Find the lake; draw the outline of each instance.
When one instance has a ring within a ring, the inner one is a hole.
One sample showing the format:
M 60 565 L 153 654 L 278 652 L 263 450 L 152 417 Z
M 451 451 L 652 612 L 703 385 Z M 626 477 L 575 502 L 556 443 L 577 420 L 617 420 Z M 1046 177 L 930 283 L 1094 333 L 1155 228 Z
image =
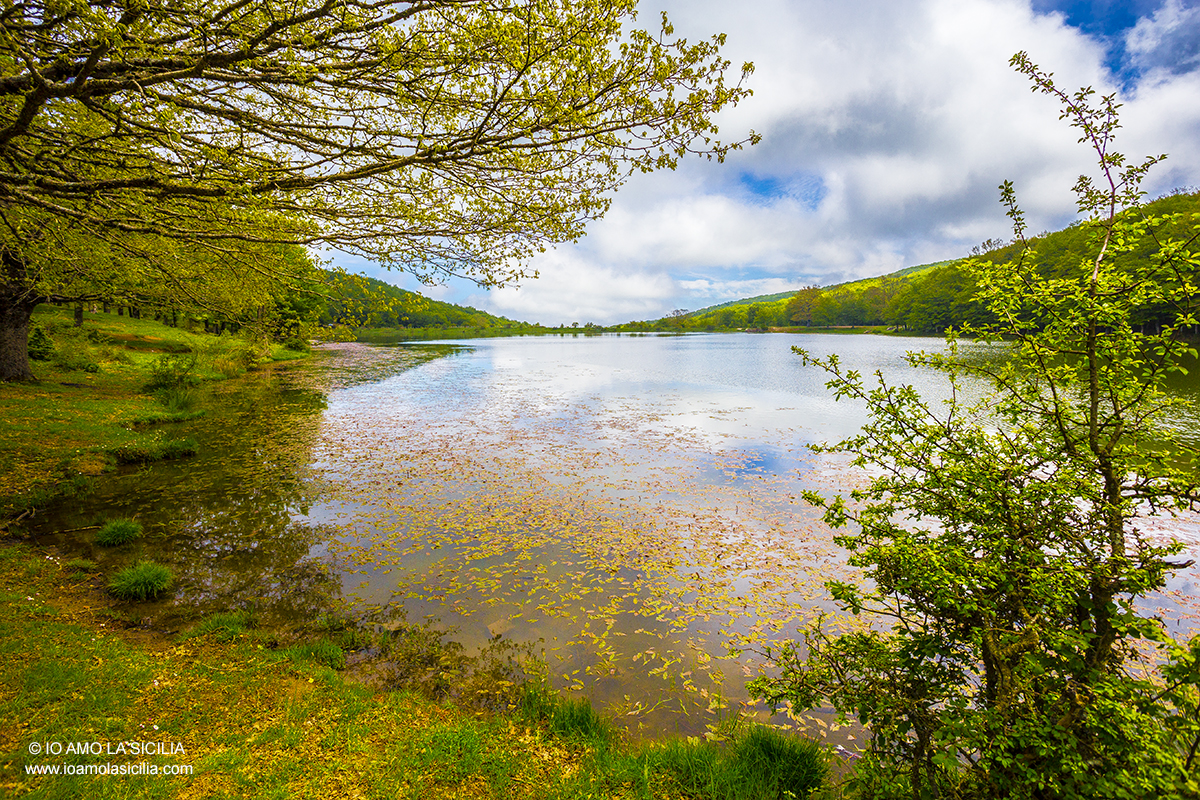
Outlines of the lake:
M 56 510 L 40 522 L 46 538 L 110 567 L 133 556 L 92 547 L 85 528 L 104 516 L 137 516 L 149 530 L 142 553 L 170 563 L 179 581 L 171 601 L 134 607 L 150 624 L 175 628 L 214 608 L 249 607 L 278 621 L 310 620 L 335 609 L 384 626 L 428 621 L 472 651 L 498 640 L 529 644 L 544 658 L 556 687 L 586 697 L 637 731 L 693 733 L 746 700 L 743 683 L 760 669 L 753 649 L 796 636 L 796 628 L 824 612 L 832 626 L 851 625 L 829 600 L 823 582 L 856 578 L 826 524 L 799 498 L 802 491 L 841 492 L 869 478 L 840 456 L 814 455 L 806 445 L 851 436 L 865 420 L 861 405 L 833 401 L 825 374 L 790 352 L 796 343 L 818 356 L 837 353 L 847 368 L 915 385 L 932 401 L 947 394 L 944 378 L 904 362 L 907 349 L 942 349 L 942 340 L 859 335 L 699 334 L 683 336 L 577 335 L 486 339 L 389 347 L 330 345 L 309 362 L 214 386 L 228 409 L 163 435 L 196 435 L 205 445 L 196 459 L 103 477 L 94 496 Z M 1197 611 L 1197 575 L 1188 569 L 1150 602 L 1184 631 Z M 1188 539 L 1192 557 L 1200 553 L 1196 526 L 1177 522 L 1162 530 Z M 828 715 L 816 712 L 802 723 L 824 734 Z M 1176 423 L 1196 429 L 1186 414 Z

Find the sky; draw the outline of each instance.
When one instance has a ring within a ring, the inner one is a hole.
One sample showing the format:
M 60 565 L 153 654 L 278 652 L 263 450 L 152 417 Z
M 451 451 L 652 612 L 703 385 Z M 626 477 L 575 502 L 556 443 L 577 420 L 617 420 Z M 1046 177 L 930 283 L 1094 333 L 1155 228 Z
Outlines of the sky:
M 529 263 L 541 276 L 514 288 L 487 291 L 462 280 L 427 288 L 408 277 L 344 261 L 346 266 L 441 300 L 470 305 L 501 316 L 549 325 L 655 319 L 675 309 L 693 310 L 735 299 L 861 278 L 964 255 L 985 239 L 1012 237 L 996 187 L 1012 179 L 1033 233 L 1061 228 L 1076 218 L 1073 184 L 1081 173 L 1092 173 L 1092 159 L 1051 98 L 1030 92 L 1029 81 L 1009 67 L 1009 57 L 1022 49 L 1067 90 L 1091 85 L 1100 93 L 1118 92 L 1123 105 L 1116 147 L 1133 159 L 1167 153 L 1143 185 L 1150 198 L 1181 188 L 1200 188 L 1200 0 L 745 0 L 641 0 L 640 23 L 650 27 L 665 9 L 678 34 L 692 40 L 726 32 L 724 55 L 735 64 L 754 61 L 753 96 L 718 116 L 722 138 L 739 139 L 752 129 L 762 135 L 761 144 L 730 155 L 723 164 L 691 158 L 674 170 L 634 176 L 615 196 L 611 209 L 580 241 L 545 253 Z

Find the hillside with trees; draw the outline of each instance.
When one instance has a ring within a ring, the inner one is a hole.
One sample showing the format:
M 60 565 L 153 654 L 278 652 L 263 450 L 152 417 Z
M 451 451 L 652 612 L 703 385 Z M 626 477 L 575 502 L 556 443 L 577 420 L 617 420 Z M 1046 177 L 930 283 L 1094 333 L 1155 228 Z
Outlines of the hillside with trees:
M 809 286 L 794 292 L 738 300 L 690 312 L 679 311 L 658 320 L 616 326 L 620 330 L 694 331 L 784 328 L 836 328 L 880 326 L 917 334 L 940 335 L 949 327 L 978 326 L 995 322 L 994 316 L 978 298 L 978 288 L 963 258 L 906 268 L 888 275 L 824 287 Z M 1044 232 L 1023 242 L 990 240 L 975 248 L 970 258 L 1004 266 L 1020 256 L 1028 245 L 1037 255 L 1039 274 L 1048 281 L 1067 279 L 1089 268 L 1092 231 L 1077 223 L 1057 232 Z M 1183 190 L 1156 199 L 1135 211 L 1141 218 L 1158 217 L 1163 219 L 1131 252 L 1122 253 L 1115 261 L 1117 268 L 1128 268 L 1139 262 L 1164 257 L 1158 242 L 1174 239 L 1194 251 L 1197 247 L 1197 226 L 1200 222 L 1200 192 Z M 1148 304 L 1135 312 L 1135 322 L 1148 333 L 1157 330 L 1174 318 L 1171 310 Z
M 312 319 L 319 326 L 318 335 L 326 335 L 330 329 L 342 330 L 364 341 L 384 341 L 405 338 L 417 331 L 426 330 L 443 334 L 448 331 L 499 334 L 534 332 L 539 327 L 493 315 L 475 308 L 434 300 L 423 295 L 396 287 L 375 278 L 338 272 L 326 272 L 323 295 Z

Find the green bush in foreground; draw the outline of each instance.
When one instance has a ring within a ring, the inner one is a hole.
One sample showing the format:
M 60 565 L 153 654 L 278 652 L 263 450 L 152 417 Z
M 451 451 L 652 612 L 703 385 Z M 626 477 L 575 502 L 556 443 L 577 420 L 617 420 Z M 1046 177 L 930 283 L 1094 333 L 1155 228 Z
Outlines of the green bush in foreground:
M 977 343 L 960 347 L 951 334 L 945 353 L 909 353 L 912 368 L 940 370 L 954 390 L 944 402 L 924 398 L 912 387 L 867 381 L 836 358 L 799 353 L 828 372 L 835 396 L 863 402 L 871 418 L 854 437 L 816 450 L 849 455 L 857 466 L 878 467 L 875 478 L 846 497 L 803 493 L 833 528 L 849 528 L 833 541 L 850 552 L 848 564 L 862 570 L 863 584 L 831 581 L 826 586 L 845 611 L 871 614 L 870 623 L 848 633 L 814 622 L 802 642 L 766 651 L 779 676 L 752 680 L 749 693 L 802 710 L 823 704 L 868 724 L 868 745 L 848 787 L 862 798 L 1043 799 L 1200 798 L 1200 637 L 1176 641 L 1164 618 L 1149 613 L 1174 571 L 1192 564 L 1179 556 L 1183 545 L 1151 535 L 1147 520 L 1195 508 L 1199 494 L 1196 454 L 1169 426 L 1174 408 L 1164 381 L 1189 367 L 1197 352 L 1181 335 L 1198 325 L 1200 238 L 1165 235 L 1174 226 L 1195 229 L 1200 218 L 1146 214 L 1139 182 L 1159 157 L 1130 165 L 1111 145 L 1119 120 L 1114 94 L 1093 105 L 1091 88 L 1067 95 L 1021 52 L 1012 63 L 1062 106 L 1063 115 L 1095 149 L 1100 180 L 1081 177 L 1075 186 L 1090 250 L 1066 272 L 1051 272 L 1037 239 L 1029 240 L 1011 182 L 1001 188 L 1020 248 L 1013 260 L 964 262 L 996 324 L 966 329 Z M 969 402 L 958 379 L 973 375 L 993 391 Z M 1172 320 L 1160 327 L 1143 325 L 1151 311 Z
M 122 545 L 138 539 L 142 534 L 142 527 L 140 523 L 134 520 L 118 519 L 107 522 L 97 533 L 95 539 L 97 544 L 108 547 Z
M 172 582 L 174 573 L 165 566 L 149 560 L 143 560 L 132 566 L 119 571 L 113 577 L 109 585 L 110 593 L 123 600 L 143 600 L 155 598 L 165 592 Z

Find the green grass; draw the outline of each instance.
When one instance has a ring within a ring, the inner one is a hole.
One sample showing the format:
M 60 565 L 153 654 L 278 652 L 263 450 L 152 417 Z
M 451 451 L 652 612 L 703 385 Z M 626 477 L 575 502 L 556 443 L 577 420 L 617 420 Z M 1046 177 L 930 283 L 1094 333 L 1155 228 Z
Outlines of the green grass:
M 150 320 L 87 311 L 82 328 L 74 328 L 71 309 L 42 304 L 34 311 L 33 322 L 48 360 L 31 360 L 35 381 L 0 383 L 0 407 L 5 408 L 0 424 L 0 519 L 15 516 L 77 491 L 74 481 L 108 471 L 123 463 L 134 464 L 195 454 L 195 442 L 163 442 L 154 426 L 202 417 L 209 393 L 203 388 L 205 381 L 220 380 L 269 361 L 302 358 L 307 354 L 238 337 L 196 333 Z M 147 392 L 146 386 L 155 383 L 157 376 L 174 384 Z
M 142 534 L 142 525 L 135 520 L 118 519 L 106 522 L 96 534 L 95 540 L 98 545 L 109 547 L 123 545 L 140 538 Z
M 345 652 L 340 645 L 327 639 L 322 639 L 314 642 L 303 642 L 284 649 L 284 654 L 292 661 L 298 663 L 313 663 L 337 670 L 345 668 Z
M 136 564 L 118 571 L 112 578 L 109 584 L 109 590 L 115 597 L 125 600 L 143 600 L 156 598 L 165 592 L 173 581 L 173 573 L 168 567 L 149 560 L 143 560 Z
M 143 464 L 157 461 L 178 459 L 195 455 L 198 451 L 198 446 L 195 440 L 191 438 L 186 439 L 159 441 L 144 441 L 115 448 L 109 451 L 118 464 Z
M 788 782 L 811 752 L 822 763 L 822 751 L 786 734 L 734 725 L 721 742 L 689 741 L 629 745 L 585 702 L 564 700 L 545 688 L 528 688 L 520 706 L 508 713 L 479 714 L 408 691 L 374 691 L 352 682 L 317 658 L 296 657 L 300 649 L 273 649 L 260 634 L 245 636 L 253 617 L 245 611 L 211 615 L 180 640 L 136 644 L 121 637 L 119 621 L 61 563 L 26 545 L 0 545 L 0 720 L 0 796 L 40 798 L 318 798 L 511 800 L 609 798 L 616 800 L 784 800 L 786 788 L 805 785 Z M 107 761 L 191 765 L 192 775 L 127 778 L 95 776 L 31 776 L 24 767 L 51 761 L 29 754 L 30 742 L 114 742 L 148 740 L 182 743 L 185 755 L 56 759 L 76 763 Z M 335 634 L 341 624 L 328 619 L 315 626 Z
M 553 708 L 548 721 L 548 728 L 551 733 L 562 738 L 566 739 L 608 744 L 614 739 L 613 727 L 595 711 L 588 700 L 584 699 L 559 701 Z
M 185 636 L 188 638 L 202 636 L 213 636 L 216 640 L 227 642 L 232 641 L 245 634 L 247 630 L 253 626 L 252 614 L 248 611 L 240 610 L 232 612 L 223 612 L 210 615 L 189 630 Z
M 683 796 L 711 798 L 715 800 L 754 800 L 758 798 L 806 798 L 825 783 L 829 770 L 829 758 L 817 743 L 761 726 L 750 726 L 722 746 L 712 742 L 692 740 L 670 742 L 656 749 L 652 755 L 655 770 Z
M 64 567 L 69 570 L 74 574 L 86 574 L 96 571 L 98 567 L 97 563 L 89 559 L 83 558 L 75 558 L 65 562 Z
M 686 738 L 646 743 L 636 747 L 623 747 L 612 723 L 594 711 L 587 699 L 565 700 L 542 687 L 529 686 L 522 697 L 516 713 L 541 726 L 559 740 L 586 748 L 587 755 L 577 777 L 563 786 L 559 798 L 619 797 L 655 798 L 678 797 L 700 800 L 803 800 L 828 783 L 830 756 L 821 745 L 805 738 L 738 719 L 732 720 L 715 739 Z

